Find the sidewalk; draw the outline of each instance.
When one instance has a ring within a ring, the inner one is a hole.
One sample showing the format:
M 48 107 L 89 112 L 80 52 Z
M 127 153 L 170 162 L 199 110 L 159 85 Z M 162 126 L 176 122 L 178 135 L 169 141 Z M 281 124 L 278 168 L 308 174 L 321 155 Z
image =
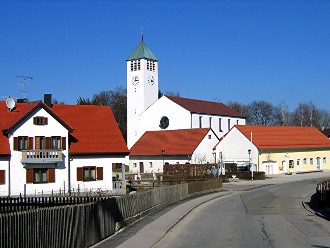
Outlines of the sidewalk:
M 163 237 L 167 232 L 195 208 L 204 203 L 213 199 L 220 197 L 224 197 L 231 194 L 231 192 L 222 191 L 218 191 L 218 192 L 206 194 L 201 196 L 190 198 L 182 202 L 178 202 L 175 207 L 169 210 L 170 211 L 162 210 L 158 211 L 160 216 L 158 217 L 150 223 L 138 225 L 142 228 L 135 231 L 134 230 L 130 230 L 127 235 L 121 235 L 131 226 L 125 227 L 122 231 L 95 245 L 93 247 L 103 248 L 108 247 L 118 247 L 122 248 L 141 247 L 150 247 Z M 137 222 L 143 222 L 148 216 L 143 219 Z M 132 224 L 136 225 L 137 223 Z
M 316 180 L 326 177 L 330 178 L 330 173 L 328 171 L 324 172 L 286 175 L 282 174 L 273 176 L 264 180 L 253 180 L 255 181 L 237 179 L 223 184 L 223 186 L 220 191 L 190 198 L 167 207 L 152 214 L 119 231 L 118 233 L 93 246 L 98 248 L 115 247 L 125 248 L 138 247 L 151 247 L 167 233 L 174 226 L 195 208 L 206 202 L 219 197 L 225 197 L 231 194 L 235 191 L 245 191 L 270 185 L 292 182 L 312 178 Z M 303 202 L 304 207 L 309 211 L 322 217 L 324 216 L 321 212 L 317 212 L 310 207 L 308 203 L 311 198 L 306 198 L 306 202 Z

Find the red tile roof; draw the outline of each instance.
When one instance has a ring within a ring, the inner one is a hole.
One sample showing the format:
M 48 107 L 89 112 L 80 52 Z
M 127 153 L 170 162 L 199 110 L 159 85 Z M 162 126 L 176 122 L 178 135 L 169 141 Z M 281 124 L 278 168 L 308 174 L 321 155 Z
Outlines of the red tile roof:
M 0 128 L 3 132 L 0 136 L 0 155 L 9 155 L 10 151 L 9 142 L 6 133 L 12 129 L 22 121 L 33 111 L 39 107 L 43 108 L 49 113 L 71 132 L 70 142 L 72 141 L 69 151 L 73 154 L 128 154 L 129 152 L 110 108 L 105 106 L 83 105 L 53 105 L 51 110 L 47 105 L 40 101 L 28 103 L 16 103 L 16 108 L 10 112 L 7 107 L 4 101 L 0 101 Z
M 210 130 L 209 128 L 202 128 L 198 129 L 189 129 L 175 130 L 153 131 L 149 131 L 145 132 L 142 136 L 133 146 L 130 151 L 130 155 L 135 155 L 139 156 L 146 155 L 157 155 L 162 156 L 162 150 L 165 150 L 165 155 L 191 155 L 200 143 Z
M 239 125 L 234 126 L 244 135 L 250 140 L 251 134 L 252 131 L 252 142 L 260 149 L 272 149 L 290 148 L 294 149 L 301 148 L 330 148 L 330 140 L 323 134 L 319 130 L 314 127 L 302 127 L 280 126 L 257 126 Z
M 229 116 L 234 117 L 245 118 L 244 116 L 222 103 L 199 100 L 184 98 L 173 96 L 167 96 L 166 94 L 166 97 L 184 108 L 189 111 L 193 113 L 208 114 L 212 115 Z
M 127 146 L 118 126 L 111 109 L 107 106 L 83 105 L 72 105 L 54 104 L 52 108 L 53 111 L 70 125 L 74 129 L 72 134 L 74 142 L 71 143 L 70 148 L 70 154 L 89 154 L 93 153 L 106 154 L 128 154 L 129 152 Z

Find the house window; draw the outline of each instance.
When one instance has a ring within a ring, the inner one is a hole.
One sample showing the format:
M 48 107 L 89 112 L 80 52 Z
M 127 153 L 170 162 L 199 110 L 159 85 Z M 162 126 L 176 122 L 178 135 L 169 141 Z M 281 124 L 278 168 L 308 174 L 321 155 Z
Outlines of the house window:
M 78 167 L 77 170 L 77 181 L 88 181 L 103 180 L 103 167 L 87 166 L 85 167 Z
M 306 165 L 307 165 L 307 158 L 304 158 L 303 160 L 303 164 Z
M 323 157 L 323 164 L 326 164 L 326 157 Z
M 47 177 L 47 169 L 33 169 L 33 182 L 36 183 L 46 183 L 48 182 Z
M 239 120 L 237 120 L 236 124 L 237 122 L 237 126 L 239 124 Z
M 300 159 L 297 159 L 297 165 L 299 169 L 300 163 Z
M 222 132 L 222 118 L 219 118 L 219 132 Z
M 133 163 L 133 167 L 136 168 L 137 167 L 137 163 Z
M 212 117 L 209 117 L 209 126 L 211 129 L 212 125 Z
M 5 184 L 5 170 L 0 170 L 0 185 Z
M 313 165 L 313 158 L 310 158 L 310 165 Z
M 231 119 L 228 119 L 228 132 L 230 130 L 231 126 Z
M 199 128 L 202 128 L 202 116 L 199 116 Z
M 208 135 L 208 139 L 211 139 L 211 135 Z
M 53 136 L 52 138 L 51 136 L 51 143 L 52 141 L 51 145 L 52 149 L 61 149 L 61 137 L 57 136 Z
M 83 170 L 83 181 L 89 181 L 96 180 L 96 167 L 84 167 Z
M 47 117 L 43 117 L 37 116 L 38 117 L 34 117 L 33 120 L 33 124 L 36 125 L 47 125 L 48 123 L 48 119 Z
M 289 160 L 289 168 L 294 168 L 294 161 L 293 160 Z
M 18 150 L 27 150 L 28 148 L 28 137 L 23 136 L 19 136 L 18 139 Z
M 149 162 L 150 169 L 151 168 L 153 167 L 153 163 L 151 162 Z
M 37 183 L 35 184 L 42 183 L 51 183 L 55 182 L 55 168 L 37 168 L 33 169 L 27 169 L 26 172 L 26 183 Z
M 140 60 L 138 60 L 138 69 L 139 71 L 141 67 Z

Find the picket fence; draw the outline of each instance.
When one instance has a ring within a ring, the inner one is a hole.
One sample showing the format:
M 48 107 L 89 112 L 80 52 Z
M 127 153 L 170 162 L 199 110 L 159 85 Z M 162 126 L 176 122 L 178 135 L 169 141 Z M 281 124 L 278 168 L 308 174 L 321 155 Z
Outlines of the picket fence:
M 159 188 L 123 197 L 116 197 L 97 202 L 65 206 L 61 206 L 35 209 L 19 212 L 0 214 L 0 247 L 24 247 L 28 248 L 57 247 L 61 248 L 68 247 L 89 247 L 98 242 L 114 234 L 117 229 L 132 222 L 147 213 L 156 209 L 188 197 L 188 184 L 180 184 Z

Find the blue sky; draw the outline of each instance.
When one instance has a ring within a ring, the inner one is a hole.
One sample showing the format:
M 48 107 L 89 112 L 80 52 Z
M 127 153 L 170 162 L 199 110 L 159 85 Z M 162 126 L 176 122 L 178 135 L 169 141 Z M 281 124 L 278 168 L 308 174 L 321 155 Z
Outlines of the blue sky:
M 274 1 L 254 0 L 159 1 L 155 0 L 135 1 L 81 1 L 77 0 L 65 1 L 0 0 L 0 28 L 1 32 L 0 47 L 0 80 L 2 101 L 8 96 L 22 98 L 22 91 L 26 90 L 25 96 L 32 100 L 43 99 L 43 93 L 52 93 L 53 97 L 68 104 L 76 104 L 78 97 L 89 98 L 103 90 L 112 90 L 118 87 L 126 87 L 126 58 L 140 41 L 140 28 L 144 27 L 144 41 L 159 59 L 159 87 L 162 92 L 177 91 L 184 97 L 222 102 L 235 101 L 247 104 L 254 100 L 266 100 L 276 105 L 283 101 L 293 110 L 301 103 L 312 101 L 319 108 L 330 111 L 330 1 L 324 0 L 280 0 Z M 26 80 L 26 87 L 19 86 L 23 81 L 20 76 L 34 76 L 32 81 Z

